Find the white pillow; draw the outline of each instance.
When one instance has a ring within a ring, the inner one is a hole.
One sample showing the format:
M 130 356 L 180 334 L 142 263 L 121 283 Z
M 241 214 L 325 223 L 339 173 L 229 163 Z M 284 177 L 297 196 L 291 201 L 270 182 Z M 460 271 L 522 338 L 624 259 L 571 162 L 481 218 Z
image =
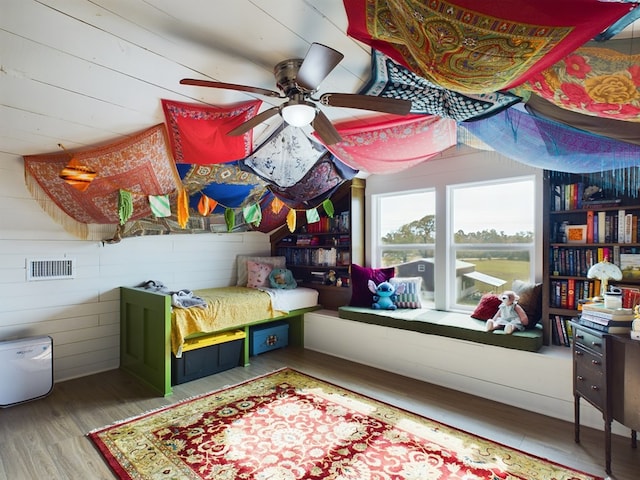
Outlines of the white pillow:
M 399 308 L 411 308 L 413 309 L 422 308 L 421 301 L 421 295 L 422 277 L 393 277 L 388 281 L 397 288 L 401 284 L 405 284 L 404 292 L 401 294 L 397 294 L 395 305 Z
M 236 286 L 247 286 L 248 280 L 247 261 L 252 261 L 258 263 L 268 264 L 272 266 L 272 268 L 286 268 L 286 260 L 284 256 L 261 256 L 237 255 L 237 281 Z

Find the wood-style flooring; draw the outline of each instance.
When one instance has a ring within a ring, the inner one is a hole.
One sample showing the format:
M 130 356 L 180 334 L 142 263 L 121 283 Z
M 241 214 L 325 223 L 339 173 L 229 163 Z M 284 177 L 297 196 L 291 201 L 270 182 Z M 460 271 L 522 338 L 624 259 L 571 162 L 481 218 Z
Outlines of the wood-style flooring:
M 604 471 L 604 438 L 601 431 L 582 427 L 580 445 L 573 442 L 573 424 L 436 386 L 308 350 L 287 347 L 250 358 L 251 366 L 236 368 L 174 387 L 174 394 L 166 398 L 158 397 L 127 374 L 116 370 L 58 383 L 48 397 L 0 410 L 0 480 L 65 479 L 84 480 L 116 478 L 86 436 L 89 431 L 186 398 L 240 382 L 287 366 L 447 424 L 585 472 L 607 477 Z M 609 478 L 617 480 L 640 480 L 640 452 L 630 447 L 629 439 L 614 435 L 612 474 Z

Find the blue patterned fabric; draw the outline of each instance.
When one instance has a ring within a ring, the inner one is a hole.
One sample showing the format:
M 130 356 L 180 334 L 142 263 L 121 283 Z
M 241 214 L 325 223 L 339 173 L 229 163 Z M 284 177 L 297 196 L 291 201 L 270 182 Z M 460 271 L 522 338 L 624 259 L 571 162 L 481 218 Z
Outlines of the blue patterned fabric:
M 587 173 L 605 171 L 640 165 L 640 146 L 589 133 L 557 122 L 533 116 L 517 108 L 511 108 L 489 118 L 465 124 L 464 128 L 496 151 L 519 162 L 539 168 L 571 173 Z
M 476 120 L 493 115 L 521 101 L 520 97 L 510 93 L 470 94 L 463 94 L 442 88 L 417 75 L 376 50 L 372 50 L 372 69 L 371 78 L 359 93 L 369 95 L 403 99 L 412 101 L 411 113 L 436 115 L 462 122 Z

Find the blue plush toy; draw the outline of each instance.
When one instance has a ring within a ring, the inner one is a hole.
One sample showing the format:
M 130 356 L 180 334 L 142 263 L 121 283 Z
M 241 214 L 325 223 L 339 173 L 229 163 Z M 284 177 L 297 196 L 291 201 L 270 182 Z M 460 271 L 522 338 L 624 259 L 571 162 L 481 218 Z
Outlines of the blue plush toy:
M 396 295 L 404 292 L 405 284 L 399 284 L 396 289 L 390 282 L 381 282 L 377 287 L 373 280 L 368 280 L 368 289 L 374 294 L 373 298 L 374 302 L 372 306 L 373 309 L 396 310 L 397 306 L 395 305 Z

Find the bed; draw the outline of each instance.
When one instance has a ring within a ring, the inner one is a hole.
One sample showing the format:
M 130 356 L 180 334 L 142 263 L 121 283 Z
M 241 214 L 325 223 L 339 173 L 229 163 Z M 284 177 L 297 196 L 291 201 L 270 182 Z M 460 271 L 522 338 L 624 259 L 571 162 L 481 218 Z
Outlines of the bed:
M 180 359 L 183 349 L 191 342 L 198 342 L 205 338 L 244 329 L 245 338 L 241 360 L 245 366 L 249 364 L 249 328 L 255 325 L 282 320 L 289 322 L 289 344 L 303 346 L 304 336 L 303 314 L 321 307 L 317 303 L 318 294 L 316 290 L 300 287 L 288 290 L 269 288 L 252 288 L 240 286 L 193 290 L 193 295 L 206 300 L 206 307 L 172 308 L 171 295 L 136 287 L 120 287 L 121 326 L 120 367 L 165 396 L 172 394 L 171 381 L 172 356 Z

